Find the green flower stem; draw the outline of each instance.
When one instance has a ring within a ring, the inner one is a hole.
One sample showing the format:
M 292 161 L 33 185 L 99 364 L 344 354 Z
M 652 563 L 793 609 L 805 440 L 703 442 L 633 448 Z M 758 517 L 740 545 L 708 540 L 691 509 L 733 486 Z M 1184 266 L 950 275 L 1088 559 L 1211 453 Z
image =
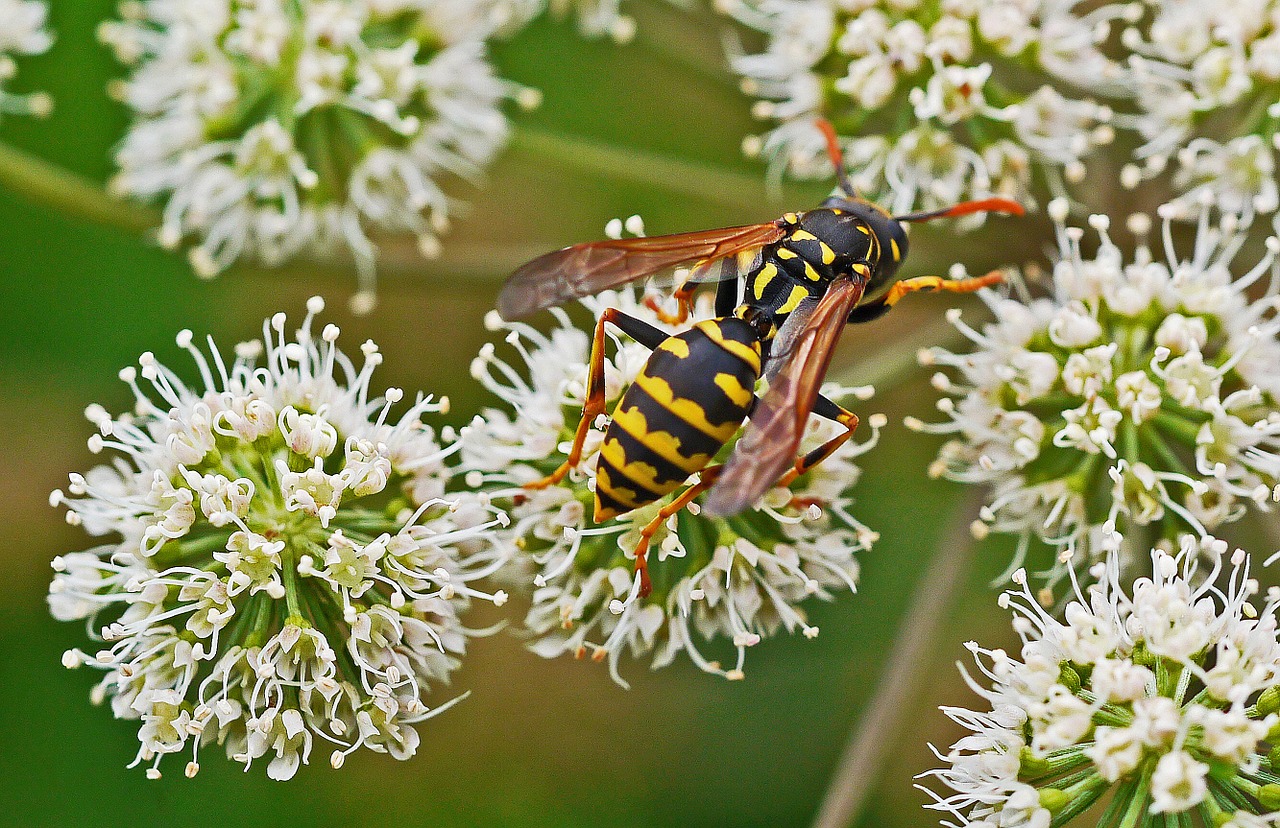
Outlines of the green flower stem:
M 637 184 L 710 203 L 742 210 L 744 204 L 776 202 L 767 190 L 763 176 L 739 172 L 710 165 L 633 149 L 614 146 L 587 139 L 570 137 L 535 128 L 522 127 L 512 132 L 511 147 L 515 152 L 611 179 Z M 808 198 L 795 195 L 795 202 L 805 204 L 816 200 L 810 187 Z
M 112 227 L 136 234 L 146 233 L 160 225 L 160 215 L 155 209 L 120 201 L 111 197 L 94 181 L 13 147 L 0 142 L 0 187 L 31 201 L 39 203 L 72 217 Z
M 814 828 L 845 828 L 855 822 L 880 778 L 886 759 L 900 742 L 901 731 L 912 724 L 910 702 L 936 661 L 932 657 L 944 630 L 948 630 L 947 617 L 964 580 L 975 542 L 969 528 L 981 504 L 981 494 L 975 491 L 967 496 L 954 514 L 937 546 L 939 550 L 922 578 L 890 651 L 891 656 L 876 688 L 873 700 L 853 729 L 814 822 Z

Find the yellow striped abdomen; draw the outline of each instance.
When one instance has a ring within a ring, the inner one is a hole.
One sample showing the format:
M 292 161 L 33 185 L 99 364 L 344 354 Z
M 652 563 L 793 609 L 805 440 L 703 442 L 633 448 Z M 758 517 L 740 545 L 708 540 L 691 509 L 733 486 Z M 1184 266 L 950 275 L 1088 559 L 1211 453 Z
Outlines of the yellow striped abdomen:
M 678 488 L 690 475 L 704 468 L 738 430 L 749 409 L 754 387 L 760 373 L 760 342 L 750 325 L 734 317 L 699 322 L 688 330 L 669 338 L 656 349 L 637 378 L 618 404 L 604 438 L 597 465 L 595 515 L 597 523 L 654 502 Z

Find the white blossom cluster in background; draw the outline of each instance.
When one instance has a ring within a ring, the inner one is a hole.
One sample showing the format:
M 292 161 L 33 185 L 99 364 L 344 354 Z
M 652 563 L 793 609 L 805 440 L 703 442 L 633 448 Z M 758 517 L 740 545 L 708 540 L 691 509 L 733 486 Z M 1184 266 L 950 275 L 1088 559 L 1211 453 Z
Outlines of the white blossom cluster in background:
M 968 826 L 1062 826 L 1100 802 L 1096 825 L 1165 825 L 1248 828 L 1272 825 L 1280 813 L 1280 777 L 1275 766 L 1276 727 L 1280 724 L 1280 655 L 1275 612 L 1280 603 L 1280 591 L 1271 588 L 1261 609 L 1253 603 L 1259 584 L 1250 575 L 1249 556 L 1239 549 L 1227 559 L 1226 542 L 1185 536 L 1176 554 L 1152 551 L 1152 575 L 1122 585 L 1116 558 L 1093 566 L 1094 585 L 1076 591 L 1062 616 L 1046 612 L 1027 587 L 1024 571 L 1014 578 L 1021 590 L 1005 593 L 1001 605 L 1012 609 L 1022 648 L 1017 655 L 969 644 L 981 676 L 964 675 L 972 689 L 989 703 L 990 710 L 942 709 L 968 733 L 939 757 L 947 766 L 926 774 L 947 790 L 935 793 L 932 807 Z M 1213 585 L 1225 571 L 1225 587 Z
M 1175 186 L 1192 201 L 1202 190 L 1212 193 L 1224 209 L 1246 214 L 1275 211 L 1280 204 L 1276 181 L 1275 150 L 1280 137 L 1280 4 L 1273 0 L 1249 0 L 1227 3 L 1202 3 L 1189 0 L 1145 0 L 1131 7 L 1144 13 L 1123 31 L 1123 42 L 1129 53 L 1127 71 L 1137 107 L 1136 115 L 1127 117 L 1145 142 L 1122 177 L 1128 187 L 1167 170 L 1173 160 Z
M 16 114 L 42 116 L 51 113 L 53 102 L 48 94 L 39 92 L 26 94 L 16 93 L 7 88 L 17 73 L 16 57 L 41 54 L 48 50 L 54 41 L 47 27 L 48 5 L 42 0 L 0 0 L 0 114 Z
M 831 176 L 823 138 L 814 121 L 823 117 L 835 125 L 856 187 L 894 212 L 945 206 L 966 199 L 995 194 L 1030 203 L 1033 172 L 1042 170 L 1052 191 L 1063 192 L 1062 175 L 1074 180 L 1084 175 L 1083 160 L 1099 146 L 1112 142 L 1111 110 L 1090 98 L 1113 90 L 1123 73 L 1098 49 L 1111 21 L 1123 12 L 1109 5 L 1085 14 L 1071 1 L 1002 0 L 978 3 L 915 0 L 721 0 L 720 9 L 769 38 L 764 52 L 730 56 L 745 91 L 756 98 L 755 115 L 776 125 L 743 144 L 749 153 L 768 157 L 776 175 L 786 172 L 802 177 Z
M 853 459 L 875 445 L 883 415 L 866 418 L 872 435 L 861 443 L 851 441 L 788 489 L 774 489 L 761 508 L 727 520 L 701 518 L 694 509 L 681 512 L 657 533 L 649 552 L 653 592 L 640 598 L 633 554 L 642 528 L 674 495 L 598 526 L 591 524 L 593 469 L 604 430 L 598 423 L 588 436 L 581 466 L 559 485 L 537 491 L 519 488 L 551 473 L 565 460 L 584 402 L 591 334 L 575 326 L 562 310 L 555 309 L 556 325 L 546 334 L 526 324 L 489 319 L 515 353 L 509 363 L 488 345 L 473 364 L 473 373 L 504 405 L 486 410 L 462 431 L 461 467 L 468 488 L 484 490 L 511 514 L 511 525 L 500 533 L 518 555 L 510 577 L 533 582 L 533 604 L 525 621 L 533 651 L 549 658 L 567 653 L 608 661 L 611 675 L 624 685 L 617 668 L 622 655 L 651 656 L 653 668 L 665 666 L 683 652 L 701 669 L 732 679 L 741 678 L 747 648 L 783 629 L 813 637 L 819 630 L 808 622 L 803 605 L 810 598 L 831 599 L 834 591 L 855 591 L 858 574 L 857 553 L 869 548 L 877 536 L 850 515 L 851 490 L 860 472 Z M 606 362 L 606 400 L 611 410 L 639 373 L 651 352 L 623 335 L 610 330 L 611 352 Z M 603 293 L 583 303 L 596 315 L 610 306 L 670 331 L 630 290 Z M 806 450 L 837 434 L 841 426 L 813 417 L 804 446 Z M 705 653 L 718 637 L 728 641 L 735 660 L 724 664 Z M 866 398 L 871 390 L 826 386 L 828 396 Z M 695 320 L 711 317 L 709 303 L 698 304 Z
M 242 343 L 227 361 L 210 341 L 207 355 L 195 346 L 188 330 L 177 341 L 194 359 L 201 384 L 187 385 L 148 353 L 120 375 L 137 396 L 133 412 L 114 417 L 95 404 L 85 412 L 98 429 L 88 447 L 116 455 L 111 463 L 71 477 L 68 490 L 55 492 L 52 501 L 67 508 L 67 521 L 105 539 L 98 547 L 57 557 L 48 603 L 56 619 L 84 621 L 97 649 L 68 651 L 63 660 L 69 668 L 86 664 L 106 673 L 92 693 L 95 703 L 109 700 L 116 718 L 139 721 L 137 758 L 154 778 L 168 754 L 186 753 L 188 777 L 198 772 L 201 747 L 217 742 L 238 763 L 266 762 L 270 778 L 289 779 L 316 749 L 336 767 L 361 746 L 402 759 L 413 755 L 420 740 L 415 725 L 448 707 L 426 703 L 460 661 L 468 633 L 458 616 L 476 598 L 502 604 L 505 593 L 484 594 L 471 585 L 504 563 L 492 534 L 506 519 L 481 498 L 444 494 L 449 453 L 421 418 L 444 410 L 444 402 L 421 397 L 393 421 L 390 410 L 404 395 L 394 388 L 375 398 L 369 383 L 382 354 L 368 341 L 357 364 L 337 349 L 338 328 L 311 329 L 323 301 L 311 299 L 307 315 L 291 341 L 283 313 L 268 320 L 262 342 Z
M 1112 240 L 1109 219 L 1097 214 L 1088 220 L 1100 242 L 1095 254 L 1084 255 L 1084 230 L 1066 225 L 1066 204 L 1055 201 L 1049 209 L 1057 225 L 1059 256 L 1050 281 L 1051 296 L 1028 301 L 983 294 L 996 319 L 978 331 L 951 317 L 974 345 L 966 354 L 935 348 L 922 353 L 923 362 L 945 369 L 933 377 L 945 423 L 929 425 L 910 419 L 911 426 L 949 435 L 932 472 L 965 482 L 990 485 L 992 492 L 975 529 L 1019 534 L 1018 566 L 1033 537 L 1058 547 L 1079 569 L 1135 532 L 1168 538 L 1190 531 L 1201 535 L 1243 516 L 1249 508 L 1269 509 L 1280 494 L 1280 371 L 1280 325 L 1275 316 L 1280 290 L 1275 264 L 1280 242 L 1270 237 L 1260 262 L 1233 267 L 1246 231 L 1230 213 L 1213 222 L 1211 208 L 1202 207 L 1194 245 L 1187 256 L 1178 254 L 1170 234 L 1178 206 L 1162 207 L 1159 245 L 1148 245 L 1149 217 L 1134 215 L 1127 228 L 1138 233 L 1137 250 L 1128 260 Z
M 370 310 L 376 249 L 371 233 L 412 233 L 425 257 L 435 256 L 456 204 L 443 187 L 450 178 L 476 179 L 506 142 L 509 127 L 501 106 L 508 97 L 533 105 L 537 94 L 497 77 L 486 56 L 486 38 L 510 19 L 500 6 L 483 0 L 430 3 L 407 0 L 225 0 L 196 4 L 183 0 L 146 0 L 121 4 L 121 20 L 103 24 L 99 34 L 133 73 L 114 88 L 136 116 L 119 149 L 116 193 L 164 203 L 160 242 L 171 247 L 191 241 L 190 257 L 196 272 L 209 277 L 246 258 L 273 267 L 300 253 L 349 252 L 362 279 L 355 307 Z
M 497 32 L 501 35 L 512 34 L 535 18 L 548 12 L 557 20 L 573 17 L 580 33 L 589 38 L 606 36 L 619 43 L 626 43 L 635 36 L 636 26 L 634 19 L 621 12 L 622 0 L 487 0 L 490 6 L 489 17 L 498 24 Z

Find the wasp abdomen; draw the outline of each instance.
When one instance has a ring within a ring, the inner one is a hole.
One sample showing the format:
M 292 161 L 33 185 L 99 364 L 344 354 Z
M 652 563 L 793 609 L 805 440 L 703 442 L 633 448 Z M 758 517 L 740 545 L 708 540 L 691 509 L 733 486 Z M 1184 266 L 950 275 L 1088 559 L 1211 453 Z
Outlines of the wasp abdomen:
M 739 428 L 750 407 L 754 386 L 760 374 L 761 354 L 759 337 L 749 323 L 731 317 L 700 322 L 688 330 L 670 337 L 655 349 L 639 376 L 617 405 L 602 444 L 596 474 L 595 522 L 600 522 L 653 502 L 678 488 L 692 474 L 704 468 Z

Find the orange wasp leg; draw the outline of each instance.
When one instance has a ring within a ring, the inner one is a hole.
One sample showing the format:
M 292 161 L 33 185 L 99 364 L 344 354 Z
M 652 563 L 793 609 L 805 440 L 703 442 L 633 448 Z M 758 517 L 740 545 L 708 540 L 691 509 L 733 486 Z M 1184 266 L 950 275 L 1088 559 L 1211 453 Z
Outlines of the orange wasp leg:
M 819 396 L 812 412 L 845 426 L 846 430 L 797 459 L 793 468 L 779 479 L 774 487 L 787 487 L 799 477 L 832 455 L 852 437 L 859 423 L 859 419 L 856 415 L 824 397 Z
M 542 489 L 560 483 L 567 474 L 581 462 L 585 440 L 595 420 L 605 412 L 605 380 L 604 369 L 605 347 L 605 325 L 612 324 L 648 348 L 655 348 L 668 338 L 668 334 L 642 321 L 610 307 L 602 313 L 596 324 L 590 355 L 588 377 L 583 412 L 576 430 L 572 446 L 565 462 L 551 474 L 540 480 L 524 484 L 523 489 Z
M 996 269 L 982 276 L 951 280 L 936 276 L 915 277 L 897 282 L 890 288 L 883 301 L 883 305 L 892 306 L 908 294 L 920 291 L 933 291 L 938 290 L 957 293 L 968 293 L 1003 282 L 1004 274 Z
M 667 520 L 685 508 L 695 499 L 714 484 L 723 468 L 723 464 L 705 468 L 699 474 L 699 482 L 688 487 L 674 500 L 662 508 L 654 518 L 649 521 L 641 531 L 641 536 L 635 551 L 635 570 L 640 576 L 639 597 L 646 597 L 652 592 L 652 585 L 648 570 L 647 553 L 652 538 Z
M 687 322 L 693 311 L 693 295 L 698 286 L 692 279 L 684 283 L 671 294 L 677 303 L 677 312 L 673 314 L 667 312 L 662 308 L 658 296 L 651 295 L 645 298 L 644 304 L 655 313 L 661 322 L 670 325 L 682 325 Z

